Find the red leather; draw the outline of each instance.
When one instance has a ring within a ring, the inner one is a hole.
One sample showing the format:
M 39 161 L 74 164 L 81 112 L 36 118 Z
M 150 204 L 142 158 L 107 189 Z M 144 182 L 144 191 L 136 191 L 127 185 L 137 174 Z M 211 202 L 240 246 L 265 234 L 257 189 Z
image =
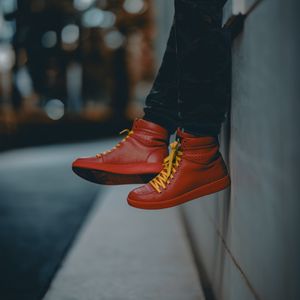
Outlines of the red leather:
M 128 203 L 132 206 L 144 209 L 160 209 L 175 206 L 208 194 L 214 193 L 223 189 L 230 185 L 230 180 L 227 169 L 219 150 L 219 146 L 216 138 L 212 137 L 195 137 L 179 130 L 177 134 L 180 139 L 180 149 L 183 153 L 176 172 L 165 189 L 161 188 L 161 193 L 158 193 L 149 183 L 130 192 L 128 196 Z
M 90 181 L 103 184 L 123 184 L 144 182 L 149 180 L 149 176 L 142 177 L 145 175 L 151 175 L 151 178 L 161 171 L 164 158 L 168 155 L 168 147 L 169 135 L 167 130 L 156 124 L 142 119 L 136 119 L 133 124 L 132 131 L 133 133 L 115 149 L 110 152 L 102 154 L 98 156 L 83 158 L 78 158 L 73 162 L 72 167 L 76 174 Z

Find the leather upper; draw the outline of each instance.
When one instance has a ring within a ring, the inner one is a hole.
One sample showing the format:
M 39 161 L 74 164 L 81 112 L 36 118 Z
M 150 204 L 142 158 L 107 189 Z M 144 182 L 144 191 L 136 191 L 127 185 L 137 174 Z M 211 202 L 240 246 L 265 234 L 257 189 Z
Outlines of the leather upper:
M 167 130 L 156 124 L 142 119 L 136 119 L 133 124 L 132 129 L 130 134 L 114 148 L 99 155 L 93 157 L 81 158 L 77 159 L 73 164 L 73 167 L 82 168 L 88 168 L 92 169 L 110 171 L 110 166 L 113 166 L 112 173 L 118 172 L 118 165 L 123 169 L 119 171 L 127 174 L 126 167 L 129 173 L 131 173 L 130 167 L 138 164 L 142 170 L 142 165 L 146 163 L 148 170 L 153 163 L 153 171 L 157 173 L 161 170 L 163 160 L 168 154 L 168 147 L 169 135 Z
M 181 138 L 179 151 L 182 152 L 181 159 L 178 166 L 173 174 L 173 178 L 169 179 L 170 183 L 166 185 L 166 188 L 161 188 L 161 193 L 157 192 L 150 183 L 147 184 L 134 190 L 130 193 L 128 198 L 135 201 L 144 202 L 167 201 L 174 198 L 189 192 L 195 189 L 220 179 L 228 174 L 225 164 L 219 151 L 219 145 L 217 139 L 214 137 L 194 137 L 188 133 L 178 132 L 178 136 Z

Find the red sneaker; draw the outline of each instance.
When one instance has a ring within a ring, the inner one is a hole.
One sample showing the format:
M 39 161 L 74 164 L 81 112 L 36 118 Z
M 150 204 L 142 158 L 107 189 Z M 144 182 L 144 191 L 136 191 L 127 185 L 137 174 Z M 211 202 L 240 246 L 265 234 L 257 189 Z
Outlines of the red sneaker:
M 112 149 L 99 154 L 93 157 L 79 158 L 72 163 L 72 168 L 75 173 L 85 179 L 96 183 L 110 185 L 122 184 L 141 183 L 147 182 L 158 174 L 163 169 L 163 160 L 168 154 L 168 145 L 169 135 L 166 129 L 154 123 L 140 119 L 135 120 L 132 128 L 128 133 L 126 137 Z
M 170 155 L 164 161 L 164 169 L 153 179 L 149 183 L 130 192 L 128 196 L 128 201 L 129 205 L 139 208 L 146 209 L 160 209 L 175 206 L 200 197 L 223 190 L 230 185 L 230 178 L 226 167 L 222 157 L 219 151 L 219 146 L 216 138 L 212 137 L 196 137 L 178 130 L 178 136 L 180 140 L 172 143 Z

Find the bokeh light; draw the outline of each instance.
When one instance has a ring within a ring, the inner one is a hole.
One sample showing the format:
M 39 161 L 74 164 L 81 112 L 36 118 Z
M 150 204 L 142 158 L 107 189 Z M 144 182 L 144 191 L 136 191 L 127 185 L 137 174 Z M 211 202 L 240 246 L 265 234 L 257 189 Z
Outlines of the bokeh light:
M 112 49 L 116 49 L 122 46 L 125 40 L 124 36 L 118 31 L 116 30 L 112 30 L 114 31 L 111 31 L 104 36 L 104 40 L 107 47 Z
M 125 0 L 123 6 L 126 12 L 127 11 L 128 13 L 135 14 L 140 13 L 144 11 L 145 7 L 145 2 L 142 0 Z
M 79 28 L 78 26 L 73 24 L 68 24 L 70 25 L 65 26 L 62 31 L 61 34 L 61 38 L 63 43 L 68 44 L 72 44 L 77 42 L 79 38 Z
M 15 62 L 15 54 L 10 44 L 0 44 L 0 71 L 5 72 L 9 71 L 13 66 Z
M 55 46 L 57 42 L 57 35 L 55 31 L 48 31 L 43 34 L 42 39 L 41 41 L 43 46 L 46 48 L 51 48 Z
M 96 1 L 94 0 L 74 0 L 74 6 L 77 10 L 82 11 L 86 10 L 87 9 Z
M 57 120 L 61 119 L 64 115 L 65 108 L 64 110 L 64 104 L 61 100 L 57 99 L 52 99 L 48 101 L 45 106 L 45 111 L 48 117 L 53 120 Z
M 91 8 L 83 14 L 83 18 L 82 21 L 84 26 L 89 27 L 97 27 L 101 25 L 105 18 L 105 16 L 104 11 L 98 8 Z

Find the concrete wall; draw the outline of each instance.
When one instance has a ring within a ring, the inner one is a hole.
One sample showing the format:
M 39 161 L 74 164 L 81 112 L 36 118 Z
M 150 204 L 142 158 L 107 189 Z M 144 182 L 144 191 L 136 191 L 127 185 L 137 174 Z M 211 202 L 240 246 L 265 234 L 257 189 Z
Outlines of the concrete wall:
M 300 74 L 299 70 L 300 36 L 298 32 L 299 24 L 299 5 L 298 1 L 263 0 L 246 19 L 244 31 L 233 43 L 233 92 L 230 122 L 225 126 L 222 138 L 224 151 L 229 164 L 232 180 L 231 190 L 185 205 L 184 210 L 198 256 L 206 277 L 206 283 L 212 286 L 216 299 L 233 300 L 261 299 L 266 300 L 300 300 L 300 236 L 298 232 L 300 223 L 299 150 L 300 105 L 298 81 Z
M 211 288 L 215 296 L 210 299 L 227 300 L 300 300 L 300 235 L 298 231 L 300 223 L 300 189 L 299 132 L 300 124 L 299 59 L 300 49 L 299 20 L 300 2 L 295 0 L 263 0 L 247 17 L 243 33 L 233 43 L 233 89 L 231 113 L 222 133 L 223 152 L 229 166 L 232 179 L 232 189 L 184 205 L 182 209 L 200 267 L 200 272 L 206 288 Z

